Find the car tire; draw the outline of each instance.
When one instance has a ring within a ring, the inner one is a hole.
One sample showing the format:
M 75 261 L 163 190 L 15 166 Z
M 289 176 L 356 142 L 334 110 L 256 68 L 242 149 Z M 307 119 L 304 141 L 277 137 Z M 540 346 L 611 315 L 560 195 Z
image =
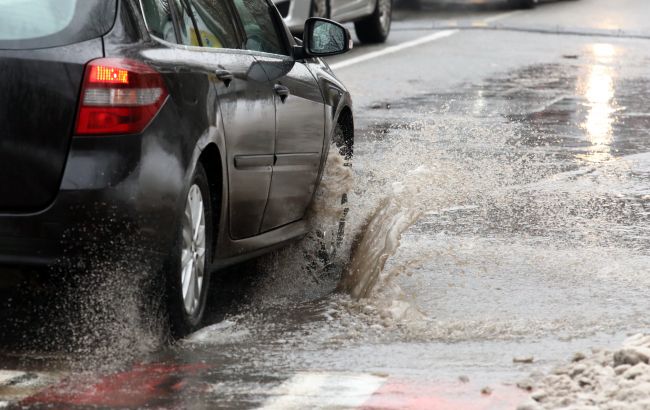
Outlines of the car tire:
M 537 5 L 539 1 L 537 0 L 509 0 L 508 4 L 509 3 L 511 7 L 519 9 L 531 9 L 533 8 Z
M 210 279 L 210 265 L 213 233 L 212 228 L 212 213 L 210 187 L 206 172 L 199 162 L 188 188 L 185 200 L 176 242 L 173 247 L 166 269 L 168 311 L 172 336 L 177 337 L 182 337 L 198 329 L 202 321 L 205 310 Z
M 328 226 L 326 230 L 318 230 L 317 236 L 320 243 L 318 255 L 325 269 L 331 269 L 337 260 L 336 256 L 343 243 L 349 211 L 348 195 L 348 191 L 344 190 L 340 195 L 332 198 L 336 203 L 326 204 L 329 209 L 340 209 L 340 216 L 336 222 L 336 226 Z M 340 166 L 352 168 L 353 142 L 348 138 L 343 125 L 337 124 L 333 135 L 330 149 L 323 170 L 323 178 L 332 177 L 337 177 L 329 174 L 340 174 L 340 170 L 335 169 Z M 340 157 L 335 160 L 331 157 L 336 156 Z
M 312 0 L 310 10 L 310 17 L 317 17 L 329 19 L 331 10 L 330 8 L 330 4 L 329 0 Z
M 334 144 L 335 144 L 339 154 L 343 159 L 343 165 L 350 168 L 352 167 L 353 153 L 353 142 L 348 137 L 349 133 L 347 133 L 343 125 L 339 123 L 335 129 L 335 134 L 333 140 Z M 349 213 L 348 192 L 346 192 L 341 195 L 341 204 L 344 208 L 343 213 L 340 219 L 336 239 L 336 249 L 340 248 L 344 238 L 347 219 Z
M 354 23 L 357 36 L 362 43 L 384 43 L 389 34 L 392 18 L 392 0 L 378 0 L 374 12 L 369 16 Z

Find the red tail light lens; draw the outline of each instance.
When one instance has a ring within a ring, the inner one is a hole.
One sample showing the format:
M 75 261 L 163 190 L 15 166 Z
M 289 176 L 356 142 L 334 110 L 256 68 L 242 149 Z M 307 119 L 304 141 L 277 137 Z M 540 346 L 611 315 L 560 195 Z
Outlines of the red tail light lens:
M 129 59 L 119 59 L 108 58 L 91 61 L 87 64 L 76 125 L 76 135 L 134 134 L 142 132 L 159 111 L 167 97 L 168 93 L 162 75 L 149 66 L 141 62 Z
M 128 70 L 114 67 L 108 67 L 101 65 L 91 65 L 90 68 L 90 82 L 95 83 L 124 84 L 128 84 Z

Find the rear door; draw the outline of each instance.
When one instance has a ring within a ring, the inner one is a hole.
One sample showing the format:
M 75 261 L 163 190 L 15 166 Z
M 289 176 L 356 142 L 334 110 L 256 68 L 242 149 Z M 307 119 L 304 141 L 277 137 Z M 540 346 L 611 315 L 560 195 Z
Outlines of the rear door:
M 102 36 L 115 24 L 116 0 L 3 0 L 0 16 L 0 212 L 31 212 L 44 209 L 52 202 L 58 192 L 74 127 L 75 117 L 85 64 L 92 59 L 103 57 Z
M 190 9 L 183 14 L 182 25 L 186 27 L 196 26 L 197 32 L 184 37 L 186 42 L 202 47 L 194 50 L 187 61 L 191 66 L 193 61 L 208 66 L 214 76 L 226 141 L 226 156 L 228 173 L 230 232 L 232 238 L 239 239 L 250 237 L 259 233 L 271 183 L 275 138 L 275 110 L 272 90 L 268 86 L 266 77 L 254 57 L 240 49 L 241 41 L 234 17 L 234 11 L 228 1 L 198 0 L 177 0 Z
M 255 53 L 255 57 L 269 78 L 268 88 L 274 90 L 276 115 L 275 134 L 275 161 L 269 198 L 262 226 L 262 232 L 302 219 L 313 195 L 318 175 L 324 141 L 324 131 L 325 109 L 321 92 L 312 74 L 305 65 L 289 56 L 287 41 L 278 12 L 264 0 L 234 0 L 247 36 L 246 47 Z
M 348 14 L 355 13 L 359 13 L 367 7 L 369 3 L 376 3 L 375 0 L 330 0 L 330 5 L 332 12 L 332 19 L 337 19 Z

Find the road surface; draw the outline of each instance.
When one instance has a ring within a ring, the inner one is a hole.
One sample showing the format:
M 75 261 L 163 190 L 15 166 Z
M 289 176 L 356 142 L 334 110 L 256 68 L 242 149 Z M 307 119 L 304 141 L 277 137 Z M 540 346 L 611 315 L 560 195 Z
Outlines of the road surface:
M 422 10 L 398 10 L 389 42 L 381 46 L 358 46 L 350 53 L 328 61 L 354 94 L 357 133 L 345 247 L 338 256 L 349 268 L 314 269 L 314 246 L 309 240 L 256 262 L 228 270 L 216 281 L 207 328 L 170 347 L 155 329 L 156 318 L 106 318 L 89 321 L 93 327 L 109 329 L 102 338 L 83 335 L 57 335 L 57 325 L 39 333 L 32 328 L 57 317 L 46 308 L 20 307 L 20 300 L 10 303 L 11 317 L 2 327 L 0 366 L 0 406 L 65 407 L 283 409 L 510 409 L 528 397 L 522 382 L 569 359 L 574 352 L 617 345 L 628 335 L 649 330 L 650 246 L 650 36 L 650 4 L 645 0 L 584 0 L 543 3 L 535 10 L 513 11 L 487 1 L 424 4 Z

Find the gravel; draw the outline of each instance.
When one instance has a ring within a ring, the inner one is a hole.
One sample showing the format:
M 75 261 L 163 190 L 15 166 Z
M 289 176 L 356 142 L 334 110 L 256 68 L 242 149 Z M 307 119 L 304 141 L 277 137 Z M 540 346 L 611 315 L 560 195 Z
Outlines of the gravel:
M 621 349 L 614 351 L 594 349 L 589 356 L 578 352 L 568 364 L 558 367 L 535 383 L 528 401 L 518 407 L 518 410 L 562 409 L 581 410 L 593 409 L 618 410 L 650 409 L 650 335 L 638 334 L 626 340 Z M 521 386 L 528 385 L 522 381 Z

